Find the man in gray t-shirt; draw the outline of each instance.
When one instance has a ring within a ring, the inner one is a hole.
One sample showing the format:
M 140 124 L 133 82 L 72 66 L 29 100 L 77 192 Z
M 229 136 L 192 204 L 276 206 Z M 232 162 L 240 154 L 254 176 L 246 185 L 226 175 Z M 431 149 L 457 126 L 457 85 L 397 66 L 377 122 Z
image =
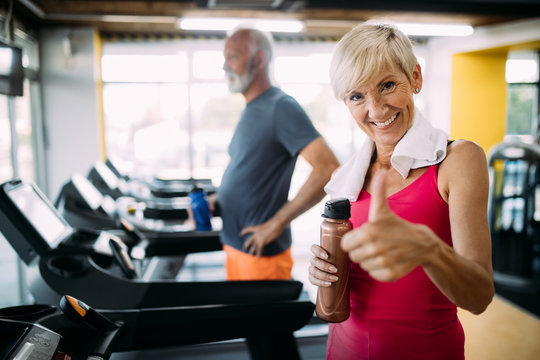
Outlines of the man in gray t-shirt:
M 247 104 L 242 114 L 229 147 L 230 162 L 223 176 L 217 198 L 221 211 L 223 226 L 221 238 L 227 258 L 226 262 L 227 280 L 290 279 L 292 267 L 290 222 L 295 218 L 319 202 L 325 195 L 323 188 L 339 163 L 323 138 L 314 127 L 306 113 L 294 99 L 270 83 L 268 69 L 272 54 L 271 40 L 262 32 L 251 29 L 239 29 L 227 38 L 224 51 L 225 61 L 224 66 L 230 90 L 244 94 Z M 298 154 L 307 160 L 313 168 L 310 175 L 295 197 L 288 202 L 289 187 Z

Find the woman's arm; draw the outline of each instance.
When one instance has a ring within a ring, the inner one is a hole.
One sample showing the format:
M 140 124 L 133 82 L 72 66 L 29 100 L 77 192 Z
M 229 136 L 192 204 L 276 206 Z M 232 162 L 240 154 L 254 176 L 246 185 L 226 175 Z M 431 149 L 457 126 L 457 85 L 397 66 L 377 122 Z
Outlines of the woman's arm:
M 439 191 L 449 206 L 453 248 L 445 244 L 425 225 L 410 223 L 394 214 L 387 205 L 385 193 L 384 175 L 379 173 L 375 176 L 371 187 L 372 196 L 368 223 L 348 233 L 343 237 L 342 244 L 343 249 L 348 252 L 352 261 L 356 262 L 374 278 L 381 281 L 394 281 L 406 275 L 417 266 L 422 266 L 435 285 L 456 305 L 473 313 L 478 314 L 484 311 L 491 301 L 494 294 L 491 245 L 487 215 L 487 202 L 489 190 L 487 163 L 483 150 L 474 143 L 465 141 L 456 141 L 449 148 L 447 157 L 439 167 Z M 313 254 L 309 271 L 309 279 L 312 284 L 323 287 L 327 287 L 337 280 L 335 268 L 324 260 L 328 258 L 325 251 L 314 244 L 311 249 Z
M 486 158 L 483 150 L 477 144 L 467 141 L 456 141 L 449 148 L 448 155 L 441 165 L 439 171 L 439 186 L 449 205 L 451 228 L 453 243 L 453 249 L 447 246 L 439 246 L 436 251 L 428 259 L 424 266 L 426 273 L 444 294 L 457 305 L 476 314 L 482 313 L 491 301 L 494 294 L 491 241 L 488 222 L 487 211 L 489 188 L 489 178 Z

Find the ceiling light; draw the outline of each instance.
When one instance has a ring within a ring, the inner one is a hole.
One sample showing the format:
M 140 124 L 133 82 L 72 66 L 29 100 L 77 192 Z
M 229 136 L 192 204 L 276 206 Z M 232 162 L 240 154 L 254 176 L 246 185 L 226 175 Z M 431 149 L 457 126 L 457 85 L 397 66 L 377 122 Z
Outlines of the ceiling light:
M 282 32 L 293 33 L 300 32 L 304 29 L 304 25 L 302 21 L 291 19 L 260 19 L 238 18 L 197 17 L 185 17 L 178 20 L 178 25 L 181 29 L 186 30 L 211 31 L 228 31 L 240 26 L 250 27 L 269 32 Z
M 438 24 L 416 23 L 395 23 L 394 25 L 409 36 L 427 36 L 431 37 L 438 36 L 467 36 L 472 35 L 474 31 L 473 27 L 469 25 L 453 24 Z

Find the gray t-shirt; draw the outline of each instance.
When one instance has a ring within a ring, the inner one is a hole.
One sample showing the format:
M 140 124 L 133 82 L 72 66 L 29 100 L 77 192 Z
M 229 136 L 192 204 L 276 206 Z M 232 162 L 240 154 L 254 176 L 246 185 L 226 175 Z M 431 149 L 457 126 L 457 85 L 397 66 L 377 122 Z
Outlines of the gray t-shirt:
M 320 135 L 305 112 L 295 99 L 276 87 L 272 87 L 248 103 L 241 116 L 229 147 L 230 162 L 225 170 L 218 193 L 218 202 L 220 206 L 223 225 L 221 236 L 221 242 L 242 251 L 242 246 L 250 234 L 243 237 L 239 235 L 242 229 L 248 226 L 260 224 L 268 220 L 287 202 L 291 179 L 298 154 L 303 148 Z M 279 237 L 264 248 L 263 255 L 268 256 L 278 254 L 289 248 L 291 244 L 291 232 L 288 225 Z

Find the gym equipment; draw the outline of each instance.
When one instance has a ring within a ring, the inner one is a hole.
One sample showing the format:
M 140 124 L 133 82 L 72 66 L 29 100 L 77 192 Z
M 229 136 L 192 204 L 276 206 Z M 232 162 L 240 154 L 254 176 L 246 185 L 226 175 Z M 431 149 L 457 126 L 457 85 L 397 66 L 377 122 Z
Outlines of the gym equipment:
M 34 359 L 51 360 L 106 360 L 115 352 L 154 349 L 161 347 L 203 343 L 255 336 L 292 333 L 305 325 L 313 311 L 313 304 L 305 302 L 285 302 L 268 304 L 216 305 L 110 310 L 96 310 L 80 300 L 71 296 L 63 296 L 58 306 L 40 304 L 19 306 L 0 309 L 0 358 L 10 360 Z M 268 350 L 263 359 L 289 358 L 298 356 L 296 349 L 285 349 L 277 347 Z
M 143 198 L 124 195 L 113 198 L 107 189 L 97 187 L 89 180 L 78 173 L 74 173 L 62 187 L 55 201 L 55 205 L 65 217 L 68 222 L 77 228 L 106 229 L 118 228 L 119 218 L 129 218 L 131 222 L 135 223 L 140 230 L 148 232 L 177 232 L 193 230 L 195 226 L 194 220 L 190 213 L 191 201 L 189 196 L 169 198 Z
M 204 190 L 206 194 L 212 194 L 218 190 L 212 183 L 211 179 L 198 179 L 194 178 L 180 179 L 166 179 L 154 176 L 152 179 L 132 178 L 126 175 L 122 175 L 113 163 L 108 159 L 104 162 L 100 161 L 96 161 L 88 172 L 87 177 L 102 193 L 110 196 L 114 199 L 123 196 L 130 196 L 144 201 L 148 200 L 177 198 L 178 197 L 186 197 L 193 188 L 199 188 Z
M 540 145 L 513 140 L 501 142 L 490 149 L 488 156 L 491 179 L 489 201 L 489 219 L 493 248 L 493 257 L 494 279 L 496 291 L 540 316 Z
M 298 300 L 302 289 L 302 282 L 289 280 L 255 281 L 211 281 L 205 282 L 149 281 L 139 276 L 131 260 L 140 248 L 136 245 L 130 249 L 119 237 L 108 231 L 91 232 L 73 229 L 44 195 L 34 184 L 13 180 L 0 185 L 0 230 L 27 266 L 28 287 L 37 303 L 56 305 L 66 293 L 98 308 L 114 310 L 110 315 L 111 320 L 116 321 L 115 311 L 122 310 L 122 321 L 133 321 L 129 344 L 124 347 L 119 339 L 118 349 L 129 349 L 133 346 L 167 346 L 169 340 L 196 342 L 215 341 L 220 338 L 247 337 L 250 350 L 255 357 L 260 358 L 269 354 L 268 359 L 279 358 L 297 358 L 298 354 L 292 332 L 291 322 L 301 327 L 313 317 L 314 304 L 308 300 Z M 181 319 L 187 327 L 179 331 L 176 319 Z M 285 351 L 287 354 L 271 354 L 275 351 Z M 158 334 L 142 339 L 147 334 Z M 279 342 L 283 346 L 272 346 Z
M 130 269 L 135 267 L 131 264 L 125 263 L 125 259 L 138 259 L 146 255 L 151 247 L 142 243 L 129 247 L 128 255 L 118 253 L 124 246 L 125 241 L 109 231 L 98 231 L 76 230 L 70 226 L 57 210 L 35 185 L 17 180 L 6 182 L 0 186 L 0 230 L 28 267 L 27 278 L 30 291 L 38 303 L 56 304 L 64 294 L 70 294 L 99 308 L 116 309 L 175 306 L 182 306 L 296 300 L 302 289 L 302 282 L 289 280 L 273 281 L 238 281 L 178 282 L 173 280 L 149 281 L 136 272 L 137 278 Z

